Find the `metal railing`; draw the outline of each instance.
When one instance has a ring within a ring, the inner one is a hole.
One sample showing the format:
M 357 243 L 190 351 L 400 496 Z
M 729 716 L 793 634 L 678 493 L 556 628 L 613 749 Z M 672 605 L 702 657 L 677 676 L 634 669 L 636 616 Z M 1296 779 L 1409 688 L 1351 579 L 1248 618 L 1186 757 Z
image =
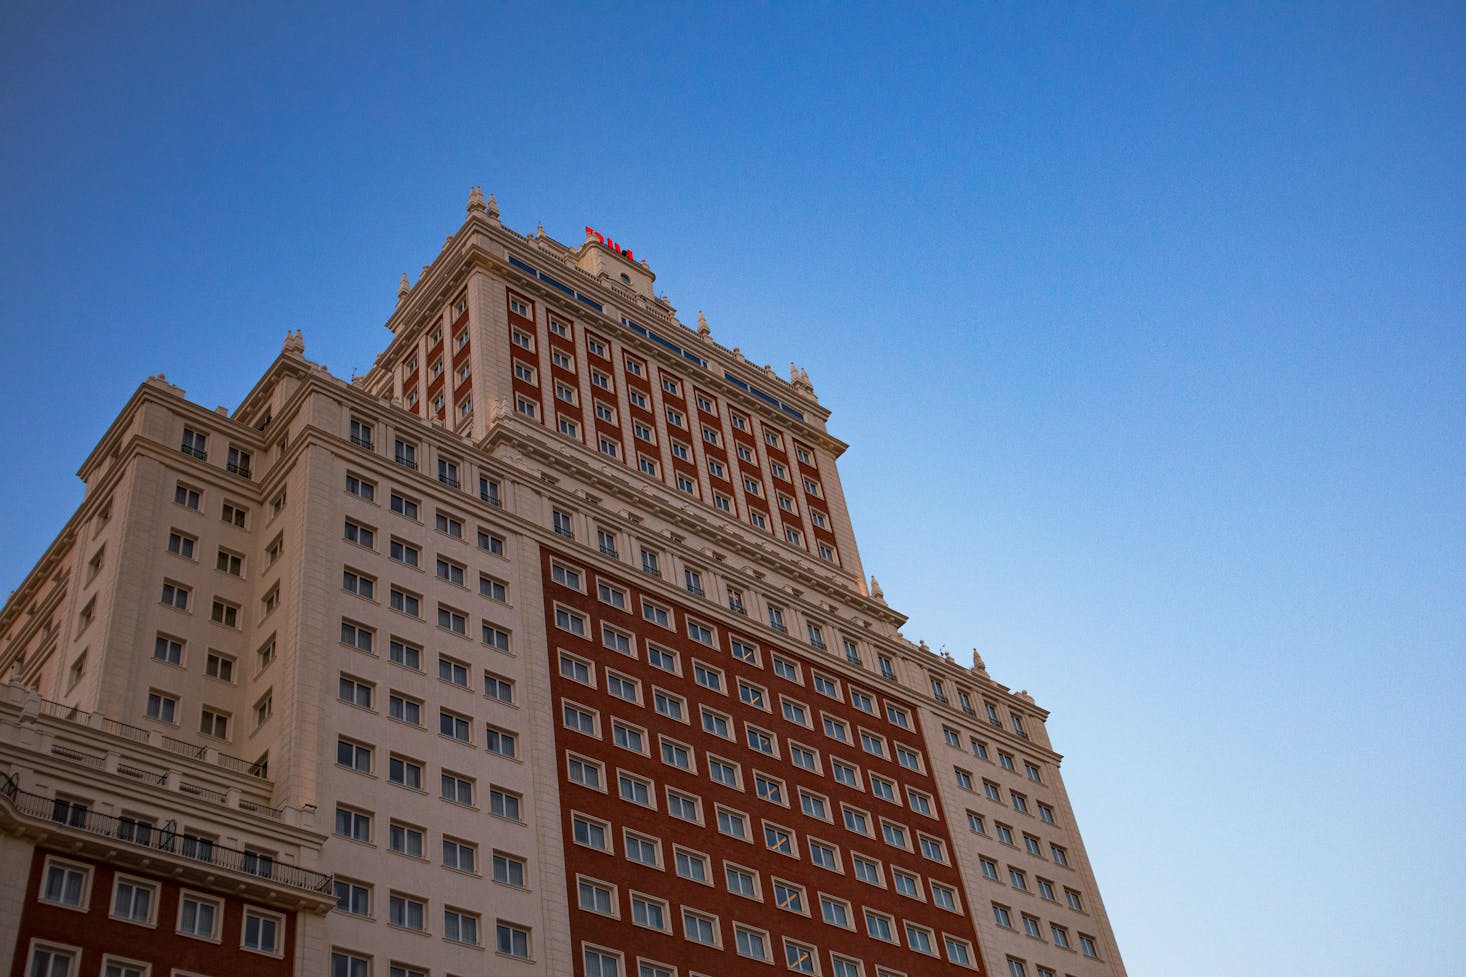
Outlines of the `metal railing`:
M 43 714 L 99 730 L 105 733 L 145 744 L 156 742 L 167 751 L 196 760 L 207 761 L 209 747 L 203 746 L 134 726 L 71 706 L 67 706 L 42 698 L 40 709 Z M 216 751 L 213 760 L 219 767 L 260 779 L 266 779 L 261 764 Z
M 75 802 L 46 797 L 18 789 L 15 777 L 8 777 L 0 786 L 0 795 L 8 799 L 20 813 L 33 818 L 43 819 L 98 837 L 117 840 L 135 847 L 167 853 L 305 891 L 328 893 L 332 887 L 332 876 L 279 862 L 267 855 L 225 847 L 211 841 L 178 834 L 174 820 L 160 829 L 131 819 L 122 819 L 96 813 Z

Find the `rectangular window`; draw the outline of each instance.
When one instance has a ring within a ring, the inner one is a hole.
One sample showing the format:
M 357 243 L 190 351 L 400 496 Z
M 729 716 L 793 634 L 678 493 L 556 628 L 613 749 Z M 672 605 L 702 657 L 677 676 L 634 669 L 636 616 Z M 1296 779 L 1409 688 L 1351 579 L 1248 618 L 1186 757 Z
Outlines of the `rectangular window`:
M 179 916 L 177 930 L 182 934 L 208 940 L 215 940 L 218 935 L 218 927 L 222 914 L 222 904 L 218 901 L 186 892 L 180 899 Z

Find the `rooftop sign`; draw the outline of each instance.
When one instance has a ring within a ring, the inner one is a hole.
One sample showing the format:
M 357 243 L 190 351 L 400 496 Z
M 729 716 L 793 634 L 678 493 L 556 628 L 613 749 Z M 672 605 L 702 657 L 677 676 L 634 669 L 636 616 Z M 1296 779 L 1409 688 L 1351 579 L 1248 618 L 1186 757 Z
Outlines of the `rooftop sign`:
M 591 227 L 585 227 L 587 242 L 593 237 L 600 243 L 612 251 L 621 255 L 629 261 L 635 262 L 632 250 L 628 248 L 624 250 L 621 245 Z

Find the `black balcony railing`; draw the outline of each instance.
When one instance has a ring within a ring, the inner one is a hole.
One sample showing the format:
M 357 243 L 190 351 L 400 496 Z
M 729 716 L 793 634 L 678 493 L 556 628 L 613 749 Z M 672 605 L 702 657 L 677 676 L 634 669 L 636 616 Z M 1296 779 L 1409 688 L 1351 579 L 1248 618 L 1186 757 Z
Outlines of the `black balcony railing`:
M 179 834 L 171 821 L 161 829 L 132 819 L 121 819 L 92 812 L 81 804 L 37 795 L 19 789 L 12 776 L 0 786 L 0 795 L 8 799 L 21 814 L 50 821 L 101 838 L 113 839 L 136 847 L 172 854 L 227 870 L 268 880 L 275 883 L 307 891 L 325 893 L 332 891 L 332 877 L 315 871 L 279 863 L 269 856 L 225 847 L 207 840 Z
M 207 460 L 207 453 L 205 449 L 201 448 L 186 443 L 179 446 L 182 453 L 187 454 L 200 460 Z
M 252 475 L 250 467 L 246 464 L 231 462 L 226 467 L 229 472 L 244 478 L 249 479 Z

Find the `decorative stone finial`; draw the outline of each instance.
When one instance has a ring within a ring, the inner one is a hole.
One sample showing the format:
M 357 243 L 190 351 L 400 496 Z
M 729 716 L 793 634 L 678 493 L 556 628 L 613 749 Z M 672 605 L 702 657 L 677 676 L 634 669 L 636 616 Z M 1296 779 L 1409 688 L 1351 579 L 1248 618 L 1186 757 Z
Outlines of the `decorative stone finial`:
M 746 359 L 740 348 L 735 346 L 732 351 L 735 359 L 743 363 Z
M 930 653 L 931 650 L 927 644 L 924 640 L 918 640 L 918 648 L 923 652 Z
M 476 212 L 481 213 L 486 212 L 487 208 L 481 186 L 475 186 L 470 189 L 467 207 L 467 211 L 470 215 Z
M 491 193 L 488 197 L 486 205 L 487 215 L 494 220 L 499 220 L 500 212 L 495 196 Z
M 1026 689 L 1025 690 L 1021 690 L 1015 695 L 1019 698 L 1033 705 L 1035 701 Z
M 702 310 L 699 310 L 697 318 L 698 324 L 698 336 L 705 339 L 710 338 L 711 332 L 705 316 Z
M 876 578 L 872 575 L 870 579 L 870 593 L 873 599 L 880 601 L 884 603 L 884 593 Z
M 289 354 L 304 355 L 305 349 L 302 332 L 299 330 L 294 331 L 287 331 L 287 333 L 281 349 L 282 354 Z
M 420 282 L 424 276 L 425 277 L 427 273 L 431 266 L 430 263 L 422 265 L 422 273 L 419 280 Z
M 407 273 L 404 271 L 401 277 L 397 294 L 399 303 L 404 300 L 411 288 L 408 278 Z
M 812 385 L 809 380 L 807 372 L 802 369 L 795 369 L 791 362 L 791 385 L 796 389 L 802 392 L 812 395 L 813 391 Z
M 972 648 L 972 668 L 977 671 L 986 672 L 986 668 L 985 663 L 976 648 Z
M 536 238 L 541 240 L 546 237 L 546 233 L 542 223 L 538 223 L 536 231 Z

